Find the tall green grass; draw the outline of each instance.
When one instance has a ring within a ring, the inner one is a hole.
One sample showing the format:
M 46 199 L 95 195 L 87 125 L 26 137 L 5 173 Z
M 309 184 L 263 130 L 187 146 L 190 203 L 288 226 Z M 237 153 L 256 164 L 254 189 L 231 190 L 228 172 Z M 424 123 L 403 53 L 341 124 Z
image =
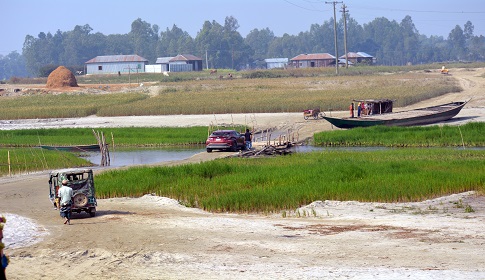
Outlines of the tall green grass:
M 377 126 L 365 128 L 357 128 L 349 130 L 338 130 L 321 132 L 314 135 L 314 144 L 321 146 L 376 146 L 399 147 L 451 147 L 456 146 L 477 147 L 485 147 L 485 123 L 476 122 L 472 122 L 467 124 L 458 126 L 446 125 L 440 126 L 436 125 L 421 127 L 397 127 Z
M 272 212 L 299 207 L 317 200 L 348 200 L 389 202 L 416 201 L 458 192 L 475 190 L 483 193 L 485 181 L 485 151 L 478 151 L 447 149 L 400 149 L 396 150 L 365 152 L 332 151 L 298 154 L 282 157 L 251 159 L 236 158 L 219 160 L 198 164 L 169 167 L 139 167 L 126 170 L 114 170 L 97 175 L 97 193 L 101 198 L 116 197 L 137 197 L 151 193 L 175 199 L 186 205 L 196 207 L 215 212 Z
M 73 153 L 54 151 L 45 150 L 38 148 L 22 148 L 8 149 L 0 148 L 0 176 L 5 176 L 9 175 L 9 167 L 8 163 L 9 155 L 10 154 L 10 175 L 29 173 L 35 171 L 39 171 L 51 169 L 66 168 L 73 167 L 92 166 L 93 164 Z
M 103 128 L 95 129 L 96 132 L 102 132 L 105 136 L 107 142 L 113 144 L 112 139 L 116 146 L 158 146 L 181 145 L 189 145 L 205 143 L 208 135 L 208 127 L 189 127 L 179 128 L 173 127 L 151 128 L 128 127 L 126 128 Z M 64 128 L 62 129 L 34 129 L 12 130 L 0 130 L 0 147 L 23 147 L 43 145 L 75 145 L 92 144 L 97 143 L 91 128 Z M 236 128 L 242 131 L 241 127 Z

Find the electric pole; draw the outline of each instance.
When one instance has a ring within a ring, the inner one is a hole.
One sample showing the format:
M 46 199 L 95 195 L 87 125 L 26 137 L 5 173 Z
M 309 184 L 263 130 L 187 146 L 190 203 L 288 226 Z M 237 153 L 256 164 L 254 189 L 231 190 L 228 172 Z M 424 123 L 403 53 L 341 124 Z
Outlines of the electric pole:
M 333 1 L 331 2 L 324 2 L 327 4 L 333 4 L 334 20 L 334 35 L 335 53 L 336 72 L 337 76 L 339 74 L 338 67 L 338 53 L 337 36 L 337 32 L 336 13 L 336 7 L 335 9 L 336 4 L 340 3 L 344 3 L 342 2 Z
M 345 4 L 342 5 L 342 10 L 344 18 L 344 46 L 345 56 L 346 64 L 346 68 L 348 68 L 348 59 L 347 42 L 347 28 L 346 13 L 349 11 L 345 8 L 347 8 Z

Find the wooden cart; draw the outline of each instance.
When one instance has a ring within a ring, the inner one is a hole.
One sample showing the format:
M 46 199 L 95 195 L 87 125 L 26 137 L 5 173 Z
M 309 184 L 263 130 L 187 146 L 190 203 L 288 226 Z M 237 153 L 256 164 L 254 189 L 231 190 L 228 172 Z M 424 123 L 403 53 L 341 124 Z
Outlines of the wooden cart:
M 305 121 L 306 120 L 308 120 L 310 118 L 316 119 L 320 118 L 324 117 L 323 116 L 319 108 L 314 108 L 316 109 L 311 109 L 305 110 L 303 113 Z

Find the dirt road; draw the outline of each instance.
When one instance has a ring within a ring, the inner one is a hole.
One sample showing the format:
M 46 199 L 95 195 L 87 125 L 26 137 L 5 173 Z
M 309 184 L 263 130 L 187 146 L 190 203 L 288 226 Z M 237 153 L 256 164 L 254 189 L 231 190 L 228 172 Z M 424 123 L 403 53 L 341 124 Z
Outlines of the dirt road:
M 417 203 L 396 204 L 318 201 L 298 209 L 288 209 L 286 218 L 280 213 L 256 215 L 215 214 L 184 207 L 169 199 L 149 195 L 139 198 L 99 199 L 97 217 L 91 218 L 86 214 L 75 215 L 71 226 L 63 225 L 61 219 L 48 200 L 47 175 L 43 173 L 10 178 L 0 178 L 0 213 L 14 218 L 7 220 L 6 229 L 15 224 L 16 215 L 31 219 L 38 234 L 33 245 L 12 244 L 5 250 L 12 260 L 7 270 L 8 279 L 258 279 L 485 279 L 485 198 L 469 192 Z M 451 73 L 463 83 L 465 91 L 423 102 L 417 106 L 474 98 L 453 122 L 485 121 L 484 77 L 485 68 L 474 71 L 458 70 Z M 252 118 L 260 126 L 277 127 L 282 130 L 291 128 L 303 137 L 331 127 L 323 121 L 304 121 L 301 114 L 257 115 L 217 116 L 219 123 L 239 120 L 243 123 Z M 38 120 L 56 126 L 94 125 L 117 126 L 128 125 L 118 118 L 100 120 L 94 117 L 80 120 Z M 167 125 L 194 125 L 205 120 L 181 116 L 167 120 Z M 222 153 L 202 153 L 182 162 L 195 163 L 225 155 Z M 214 116 L 206 116 L 204 125 L 214 121 Z M 129 126 L 137 125 L 138 119 L 130 118 Z M 165 123 L 158 117 L 155 122 L 161 127 Z M 145 118 L 138 121 L 148 124 L 152 118 Z M 21 125 L 34 125 L 39 124 L 25 121 Z M 0 124 L 13 127 L 19 123 Z M 13 234 L 23 234 L 14 230 Z

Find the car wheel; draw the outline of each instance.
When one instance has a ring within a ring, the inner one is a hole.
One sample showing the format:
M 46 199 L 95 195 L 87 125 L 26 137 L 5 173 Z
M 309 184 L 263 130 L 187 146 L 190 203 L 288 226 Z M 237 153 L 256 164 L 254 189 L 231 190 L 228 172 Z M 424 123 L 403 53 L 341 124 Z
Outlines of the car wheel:
M 211 153 L 212 151 L 212 149 L 208 148 L 206 149 L 208 153 Z
M 236 140 L 233 140 L 233 143 L 230 149 L 231 152 L 236 152 L 237 150 L 237 144 Z
M 90 217 L 95 217 L 96 213 L 96 208 L 91 208 L 90 207 L 89 212 Z

